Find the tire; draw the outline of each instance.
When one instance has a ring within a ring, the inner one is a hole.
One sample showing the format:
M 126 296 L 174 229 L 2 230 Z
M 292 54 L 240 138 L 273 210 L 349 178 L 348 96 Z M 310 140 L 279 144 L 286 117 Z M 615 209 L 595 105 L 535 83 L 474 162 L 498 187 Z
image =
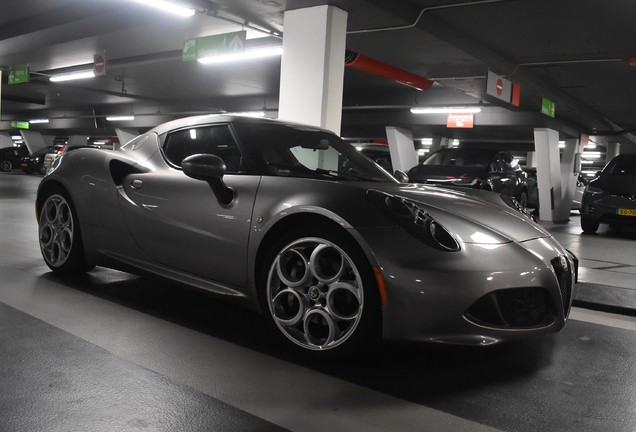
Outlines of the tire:
M 40 164 L 37 169 L 39 175 L 45 175 L 47 171 L 43 164 Z
M 12 170 L 13 169 L 13 165 L 11 161 L 6 159 L 0 162 L 0 170 L 4 172 L 8 172 Z
M 599 222 L 595 220 L 588 217 L 582 216 L 581 217 L 581 226 L 584 233 L 591 234 L 595 234 L 597 231 L 599 227 Z
M 44 197 L 38 223 L 38 235 L 41 252 L 47 265 L 52 271 L 62 274 L 80 274 L 90 270 L 93 266 L 87 265 L 83 248 L 79 220 L 71 199 L 66 191 L 58 189 L 50 192 Z
M 523 190 L 522 191 L 519 196 L 518 201 L 520 205 L 521 205 L 523 209 L 527 209 L 528 201 L 528 196 L 527 191 Z
M 351 238 L 329 227 L 319 226 L 313 229 L 308 227 L 291 231 L 274 244 L 266 258 L 259 285 L 263 310 L 280 341 L 297 353 L 321 359 L 337 358 L 362 352 L 377 347 L 380 341 L 381 327 L 380 300 L 379 292 L 372 269 L 358 244 Z

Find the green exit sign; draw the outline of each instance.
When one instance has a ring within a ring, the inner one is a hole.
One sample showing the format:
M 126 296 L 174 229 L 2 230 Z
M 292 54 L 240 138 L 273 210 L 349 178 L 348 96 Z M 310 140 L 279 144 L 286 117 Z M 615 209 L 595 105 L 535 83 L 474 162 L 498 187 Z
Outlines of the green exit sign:
M 227 33 L 202 37 L 194 39 L 188 39 L 183 42 L 182 53 L 182 60 L 185 61 L 195 60 L 225 55 L 245 53 L 246 31 L 240 31 Z
M 10 124 L 12 128 L 27 129 L 29 129 L 29 122 L 13 121 L 11 121 Z
M 10 69 L 8 79 L 8 84 L 15 84 L 27 82 L 29 81 L 29 67 L 21 67 L 23 68 Z
M 555 103 L 545 98 L 542 98 L 542 106 L 541 113 L 549 116 L 554 118 L 555 116 Z

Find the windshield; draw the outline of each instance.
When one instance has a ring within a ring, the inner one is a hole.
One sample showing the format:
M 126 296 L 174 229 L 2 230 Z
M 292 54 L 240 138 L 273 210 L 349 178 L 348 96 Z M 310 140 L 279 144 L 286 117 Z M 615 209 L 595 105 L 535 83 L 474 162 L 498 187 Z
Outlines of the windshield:
M 478 150 L 448 149 L 450 150 L 441 150 L 434 153 L 427 158 L 422 165 L 462 166 L 477 167 L 484 167 L 488 166 L 492 157 L 491 153 Z
M 279 124 L 247 123 L 241 123 L 241 129 L 250 148 L 255 154 L 263 172 L 267 175 L 305 178 L 372 181 L 377 182 L 397 182 L 389 173 L 361 154 L 352 146 L 333 134 L 307 127 Z
M 613 159 L 607 166 L 603 171 L 603 174 L 636 175 L 636 155 L 628 157 L 626 156 L 620 156 Z

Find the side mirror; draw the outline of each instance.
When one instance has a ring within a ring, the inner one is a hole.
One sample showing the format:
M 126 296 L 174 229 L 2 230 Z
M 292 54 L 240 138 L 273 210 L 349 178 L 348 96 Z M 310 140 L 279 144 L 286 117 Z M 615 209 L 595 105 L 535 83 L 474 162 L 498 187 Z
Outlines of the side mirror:
M 408 183 L 409 181 L 408 175 L 403 171 L 399 170 L 396 170 L 394 173 L 394 177 L 401 183 Z
M 223 205 L 228 205 L 233 201 L 234 195 L 233 190 L 226 186 L 223 180 L 226 170 L 225 162 L 218 156 L 211 154 L 197 154 L 186 157 L 182 162 L 181 165 L 184 174 L 192 178 L 208 182 L 219 203 Z

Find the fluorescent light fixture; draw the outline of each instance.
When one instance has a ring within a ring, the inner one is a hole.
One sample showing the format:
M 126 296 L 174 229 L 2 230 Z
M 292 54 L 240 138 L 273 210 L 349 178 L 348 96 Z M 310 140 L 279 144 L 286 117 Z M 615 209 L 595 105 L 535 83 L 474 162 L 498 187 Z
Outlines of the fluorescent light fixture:
M 38 123 L 49 123 L 49 119 L 32 119 L 34 120 L 29 120 L 29 123 L 33 124 Z
M 195 14 L 194 10 L 189 8 L 172 2 L 161 0 L 136 0 L 137 2 L 152 6 L 177 15 L 184 16 L 191 16 Z
M 477 107 L 440 107 L 436 108 L 411 108 L 411 112 L 415 114 L 433 114 L 456 113 L 477 113 L 481 112 L 481 108 Z
M 593 164 L 594 162 L 590 160 L 581 160 L 581 163 L 584 164 Z
M 593 142 L 590 142 L 584 147 L 587 149 L 594 149 L 598 146 Z
M 586 151 L 582 153 L 582 157 L 588 159 L 598 159 L 601 157 L 601 153 L 599 152 L 588 152 Z
M 226 115 L 243 116 L 248 117 L 264 117 L 266 112 L 262 111 L 250 111 L 248 112 L 227 112 L 223 114 Z
M 18 135 L 14 135 L 16 136 L 11 136 L 11 139 L 15 141 L 16 140 L 21 140 L 22 138 L 22 136 Z
M 243 53 L 214 56 L 206 57 L 198 59 L 198 62 L 205 64 L 214 63 L 222 63 L 247 60 L 278 55 L 282 55 L 283 50 L 281 45 L 276 47 L 273 47 L 247 50 Z
M 93 70 L 85 70 L 81 71 L 60 74 L 51 76 L 49 81 L 56 82 L 81 79 L 91 78 L 95 77 Z
M 126 116 L 110 116 L 106 117 L 106 120 L 111 121 L 127 121 L 134 120 L 134 115 L 130 115 Z
M 107 143 L 104 141 L 94 141 L 93 144 L 96 145 L 103 145 Z
M 433 141 L 433 138 L 424 138 L 422 139 L 421 140 L 421 144 L 426 145 L 432 145 Z

